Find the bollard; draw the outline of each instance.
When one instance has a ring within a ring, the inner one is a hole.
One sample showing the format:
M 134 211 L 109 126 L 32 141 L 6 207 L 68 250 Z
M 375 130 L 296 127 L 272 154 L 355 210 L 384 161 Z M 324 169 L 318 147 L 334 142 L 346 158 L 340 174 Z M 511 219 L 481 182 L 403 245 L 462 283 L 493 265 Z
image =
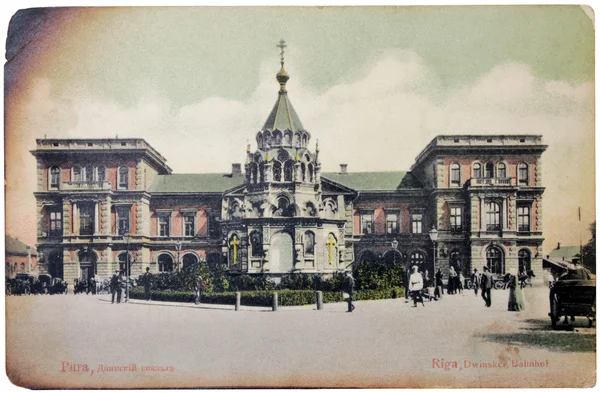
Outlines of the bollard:
M 240 307 L 241 299 L 241 294 L 240 292 L 236 292 L 235 307 L 235 311 L 239 311 Z
M 316 302 L 317 310 L 322 310 L 323 306 L 323 292 L 321 291 L 316 291 Z
M 278 305 L 278 293 L 274 293 L 273 295 L 272 306 L 272 311 L 277 311 Z

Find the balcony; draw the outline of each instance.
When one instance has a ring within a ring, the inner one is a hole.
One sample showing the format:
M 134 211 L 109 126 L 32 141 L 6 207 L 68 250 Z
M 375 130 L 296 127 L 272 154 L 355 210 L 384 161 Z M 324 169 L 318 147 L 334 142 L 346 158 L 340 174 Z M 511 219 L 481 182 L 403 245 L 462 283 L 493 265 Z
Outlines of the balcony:
M 79 182 L 67 182 L 62 184 L 62 190 L 67 191 L 96 191 L 111 190 L 112 187 L 110 181 L 81 181 Z
M 515 185 L 513 182 L 513 178 L 507 177 L 502 178 L 494 177 L 489 178 L 470 178 L 468 186 L 471 187 L 510 187 Z

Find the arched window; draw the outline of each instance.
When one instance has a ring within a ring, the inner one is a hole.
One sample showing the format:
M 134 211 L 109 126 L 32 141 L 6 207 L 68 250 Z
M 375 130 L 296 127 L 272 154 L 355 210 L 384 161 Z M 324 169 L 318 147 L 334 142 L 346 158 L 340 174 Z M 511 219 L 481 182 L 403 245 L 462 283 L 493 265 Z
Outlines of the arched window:
M 325 218 L 334 219 L 336 215 L 337 209 L 335 202 L 331 200 L 327 200 L 325 203 L 324 210 L 324 214 Z
M 306 215 L 310 217 L 318 216 L 317 215 L 317 210 L 314 204 L 310 202 L 307 202 L 306 207 Z
M 454 163 L 450 165 L 450 184 L 453 185 L 460 185 L 460 166 L 458 163 Z
M 280 162 L 278 161 L 274 161 L 273 166 L 273 181 L 279 182 L 281 181 L 281 177 L 282 167 Z
M 499 231 L 501 228 L 501 220 L 500 207 L 499 203 L 495 202 L 486 202 L 486 231 Z
M 314 182 L 314 172 L 312 163 L 309 163 L 308 166 L 308 182 Z
M 284 165 L 284 181 L 292 181 L 293 179 L 293 163 L 291 160 L 287 160 Z
M 282 197 L 277 200 L 277 208 L 274 215 L 277 216 L 289 217 L 294 216 L 294 212 L 295 210 L 293 205 L 291 205 L 289 201 L 284 197 Z
M 485 178 L 493 178 L 494 176 L 494 164 L 491 162 L 487 162 L 485 166 Z
M 507 177 L 506 170 L 506 164 L 505 164 L 501 162 L 497 166 L 497 177 L 503 179 Z
M 54 166 L 50 168 L 50 188 L 59 188 L 60 182 L 60 173 L 61 171 L 59 167 L 55 166 Z
M 302 181 L 305 182 L 306 182 L 306 166 L 304 162 L 302 162 L 301 165 L 301 171 Z
M 304 254 L 307 255 L 314 255 L 315 235 L 312 231 L 306 231 L 304 235 Z
M 519 272 L 526 272 L 530 270 L 531 270 L 531 254 L 529 250 L 527 249 L 521 249 L 518 253 Z
M 190 253 L 183 255 L 182 261 L 183 269 L 187 269 L 192 268 L 196 265 L 197 265 L 199 261 L 198 257 L 194 254 Z
M 276 130 L 273 134 L 274 144 L 277 145 L 281 145 L 282 141 L 282 136 L 281 132 L 277 131 Z
M 84 168 L 84 181 L 87 182 L 93 182 L 94 180 L 94 167 L 90 165 L 89 165 Z
M 522 162 L 518 164 L 518 178 L 519 184 L 523 184 L 527 185 L 528 183 L 528 166 L 526 163 Z
M 126 189 L 128 188 L 129 180 L 128 166 L 120 166 L 118 170 L 118 184 L 119 188 Z
M 158 258 L 159 273 L 160 272 L 169 272 L 173 271 L 173 258 L 168 254 L 161 254 Z
M 424 262 L 425 260 L 424 254 L 418 251 L 414 251 L 410 256 L 410 262 L 411 266 L 416 265 L 420 267 Z
M 482 178 L 481 165 L 480 163 L 474 163 L 473 166 L 473 178 Z
M 302 147 L 306 147 L 307 145 L 307 141 L 308 139 L 306 134 L 305 133 L 302 137 Z
M 119 262 L 119 270 L 123 272 L 126 276 L 130 276 L 131 272 L 131 264 L 133 260 L 131 257 L 131 255 L 126 252 L 119 254 L 118 258 Z M 128 254 L 129 256 L 129 267 L 127 262 Z
M 503 254 L 501 250 L 496 247 L 491 247 L 487 249 L 486 255 L 487 265 L 490 270 L 490 274 L 497 274 L 501 275 L 504 274 L 504 267 Z
M 292 141 L 292 135 L 291 131 L 286 131 L 284 135 L 283 142 L 283 144 L 288 146 L 291 145 Z
M 82 174 L 81 167 L 77 166 L 74 166 L 72 169 L 72 177 L 71 181 L 74 182 L 81 182 L 82 180 Z
M 272 136 L 270 132 L 268 131 L 266 131 L 263 136 L 263 140 L 264 148 L 268 148 L 267 149 L 271 146 L 272 142 Z
M 258 231 L 253 231 L 250 236 L 250 240 L 252 249 L 252 254 L 251 252 L 252 257 L 259 257 L 263 256 L 263 245 L 262 234 Z
M 235 202 L 232 205 L 230 212 L 231 218 L 234 220 L 238 220 L 242 219 L 243 215 L 239 203 Z
M 298 133 L 294 133 L 293 140 L 293 146 L 297 148 L 301 147 L 300 146 L 300 137 Z

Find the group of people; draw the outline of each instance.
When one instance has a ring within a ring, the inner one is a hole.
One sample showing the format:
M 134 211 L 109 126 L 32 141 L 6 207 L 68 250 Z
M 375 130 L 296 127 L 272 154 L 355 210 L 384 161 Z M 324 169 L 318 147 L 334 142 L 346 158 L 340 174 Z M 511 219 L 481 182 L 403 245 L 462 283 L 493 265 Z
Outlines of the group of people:
M 457 271 L 452 265 L 449 269 L 449 277 L 448 282 L 447 293 L 452 295 L 457 293 L 461 294 L 465 286 L 465 277 L 460 269 Z
M 518 275 L 515 270 L 510 270 L 504 277 L 504 282 L 509 290 L 508 311 L 513 311 L 517 312 L 522 311 L 525 309 L 522 290 L 524 281 L 528 277 L 525 272 L 520 272 Z M 492 302 L 491 295 L 491 290 L 494 284 L 494 279 L 492 274 L 487 266 L 483 266 L 483 273 L 479 273 L 477 269 L 474 269 L 471 279 L 473 284 L 474 291 L 476 296 L 478 295 L 478 289 L 481 289 L 481 295 L 486 307 L 491 307 Z

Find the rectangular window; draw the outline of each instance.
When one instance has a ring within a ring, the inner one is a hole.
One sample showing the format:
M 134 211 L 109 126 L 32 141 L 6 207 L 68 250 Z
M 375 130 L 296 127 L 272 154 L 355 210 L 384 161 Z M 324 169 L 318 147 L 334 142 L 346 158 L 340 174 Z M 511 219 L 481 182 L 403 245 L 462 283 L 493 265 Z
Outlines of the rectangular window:
M 411 229 L 412 233 L 418 234 L 422 233 L 422 214 L 412 214 L 411 219 Z
M 373 234 L 373 213 L 371 212 L 363 212 L 365 213 L 361 213 L 360 217 L 361 229 L 361 233 L 364 234 L 368 235 L 369 234 Z
M 389 234 L 394 234 L 399 233 L 398 217 L 399 217 L 397 213 L 387 213 L 386 216 L 386 232 Z
M 61 236 L 62 234 L 62 212 L 60 211 L 51 211 L 50 214 L 50 223 L 49 221 L 50 236 Z
M 450 210 L 450 228 L 451 232 L 461 232 L 462 230 L 462 208 L 460 207 L 451 207 Z
M 60 179 L 60 168 L 56 167 L 52 167 L 50 170 L 51 172 L 51 176 L 50 187 L 53 188 L 57 188 L 59 187 Z
M 81 168 L 77 166 L 72 168 L 72 181 L 75 182 L 80 182 L 82 181 L 82 177 Z
M 80 235 L 93 235 L 95 227 L 94 218 L 94 204 L 81 204 L 79 208 L 80 226 Z
M 518 231 L 521 232 L 529 232 L 530 230 L 530 207 L 528 206 L 520 206 L 517 208 L 518 222 Z
M 183 216 L 184 234 L 184 236 L 189 236 L 187 237 L 195 236 L 195 216 L 191 214 L 187 214 Z
M 123 236 L 126 234 L 130 233 L 130 207 L 119 207 L 117 210 L 117 225 L 118 235 Z
M 159 236 L 165 237 L 170 236 L 170 215 L 160 215 L 158 218 L 158 222 Z
M 500 231 L 501 227 L 500 214 L 500 205 L 495 202 L 486 203 L 486 231 Z

